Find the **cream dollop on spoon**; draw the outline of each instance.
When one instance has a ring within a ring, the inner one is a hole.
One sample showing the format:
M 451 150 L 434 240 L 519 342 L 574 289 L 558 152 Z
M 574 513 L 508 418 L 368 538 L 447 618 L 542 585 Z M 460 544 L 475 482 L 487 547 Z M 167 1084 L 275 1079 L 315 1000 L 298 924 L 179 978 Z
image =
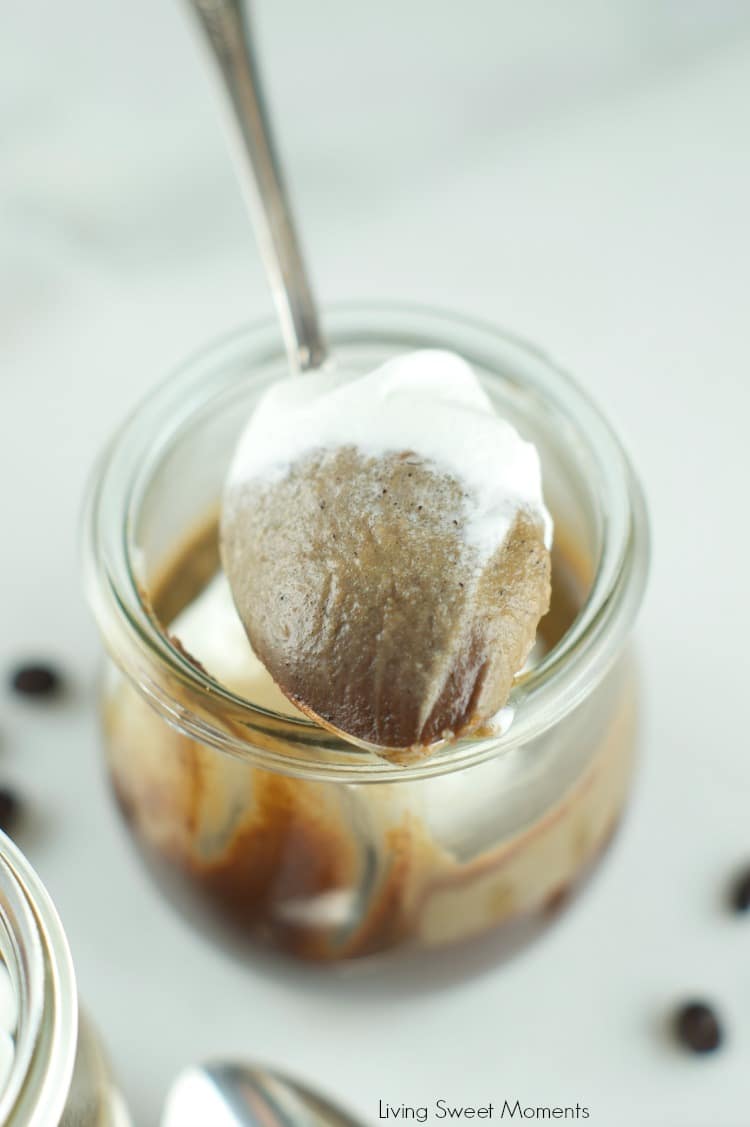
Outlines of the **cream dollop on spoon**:
M 469 365 L 452 353 L 428 349 L 392 359 L 375 371 L 353 379 L 327 371 L 281 382 L 267 391 L 240 440 L 226 484 L 221 517 L 221 552 L 236 606 L 255 651 L 284 693 L 299 707 L 331 729 L 397 757 L 473 730 L 502 708 L 534 642 L 538 621 L 549 605 L 551 524 L 542 496 L 540 463 L 535 449 L 496 413 Z

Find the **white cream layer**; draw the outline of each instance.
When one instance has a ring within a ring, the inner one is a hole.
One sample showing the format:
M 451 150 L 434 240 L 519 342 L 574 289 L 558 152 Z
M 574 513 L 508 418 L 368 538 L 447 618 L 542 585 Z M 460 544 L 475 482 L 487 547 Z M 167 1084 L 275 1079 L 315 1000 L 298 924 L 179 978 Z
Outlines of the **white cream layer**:
M 476 549 L 480 560 L 490 557 L 503 543 L 519 511 L 526 511 L 544 523 L 547 543 L 551 544 L 552 522 L 543 500 L 540 461 L 534 445 L 522 439 L 510 422 L 498 416 L 470 366 L 456 354 L 439 350 L 423 350 L 395 357 L 367 375 L 354 378 L 349 374 L 329 369 L 277 381 L 263 396 L 241 437 L 227 478 L 227 490 L 253 480 L 272 482 L 282 479 L 296 461 L 316 450 L 354 446 L 368 457 L 410 451 L 461 483 L 466 491 L 464 535 L 468 544 Z
M 287 715 L 302 715 L 283 694 L 253 651 L 233 602 L 229 585 L 224 572 L 220 570 L 205 588 L 174 620 L 169 627 L 170 631 L 214 679 L 234 693 L 245 698 L 255 705 Z

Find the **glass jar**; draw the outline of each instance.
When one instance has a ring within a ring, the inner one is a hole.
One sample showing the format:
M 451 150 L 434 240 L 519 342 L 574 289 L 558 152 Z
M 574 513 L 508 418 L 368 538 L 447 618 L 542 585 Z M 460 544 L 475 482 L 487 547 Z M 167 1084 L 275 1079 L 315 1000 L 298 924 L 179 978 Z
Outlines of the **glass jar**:
M 602 853 L 619 820 L 634 765 L 635 680 L 624 647 L 642 597 L 647 570 L 648 530 L 642 495 L 618 440 L 584 394 L 540 352 L 487 326 L 421 309 L 385 306 L 332 309 L 325 320 L 337 361 L 354 372 L 369 370 L 396 353 L 424 347 L 453 349 L 472 365 L 495 405 L 540 450 L 547 503 L 555 520 L 550 638 L 545 652 L 518 677 L 508 706 L 484 732 L 437 750 L 431 757 L 402 767 L 332 736 L 270 695 L 256 697 L 214 677 L 171 627 L 218 568 L 215 520 L 224 477 L 237 439 L 261 393 L 287 370 L 279 333 L 271 323 L 242 330 L 202 352 L 148 397 L 114 439 L 94 475 L 85 518 L 86 588 L 111 660 L 103 692 L 104 741 L 114 792 L 141 852 L 162 888 L 197 923 L 307 959 L 336 961 L 384 952 L 446 945 L 500 928 L 512 940 L 554 913 Z
M 96 1034 L 84 1016 L 79 1013 L 74 973 L 68 945 L 57 913 L 43 885 L 22 854 L 4 834 L 0 833 L 0 959 L 9 977 L 16 1011 L 13 1060 L 4 1085 L 0 1090 L 0 1122 L 7 1127 L 129 1127 L 130 1122 Z

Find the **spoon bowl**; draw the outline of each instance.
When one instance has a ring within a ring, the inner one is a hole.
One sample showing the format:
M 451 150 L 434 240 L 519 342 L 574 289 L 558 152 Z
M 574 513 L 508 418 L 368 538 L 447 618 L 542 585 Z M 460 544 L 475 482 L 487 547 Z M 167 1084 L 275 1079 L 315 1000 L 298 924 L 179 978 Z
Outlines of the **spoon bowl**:
M 169 1091 L 160 1127 L 280 1127 L 362 1127 L 359 1122 L 325 1097 L 301 1084 L 265 1067 L 229 1062 L 218 1062 L 189 1067 L 179 1074 Z

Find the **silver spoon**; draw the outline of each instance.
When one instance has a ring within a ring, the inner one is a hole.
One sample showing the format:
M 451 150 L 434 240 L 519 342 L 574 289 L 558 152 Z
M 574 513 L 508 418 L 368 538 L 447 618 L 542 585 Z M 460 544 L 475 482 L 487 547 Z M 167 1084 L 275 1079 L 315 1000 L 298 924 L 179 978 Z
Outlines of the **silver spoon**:
M 297 236 L 265 105 L 251 39 L 246 6 L 243 0 L 188 0 L 196 13 L 222 78 L 224 90 L 231 105 L 241 182 L 246 192 L 257 239 L 281 325 L 290 366 L 297 372 L 319 368 L 326 359 L 328 351 L 321 329 L 317 310 Z
M 362 1127 L 357 1121 L 323 1097 L 301 1085 L 262 1067 L 228 1063 L 217 1063 L 190 1067 L 178 1075 L 168 1095 L 160 1127 L 279 1127 Z
M 415 492 L 398 474 L 404 465 L 396 460 L 392 487 L 378 487 L 379 504 L 370 517 L 384 542 L 393 541 L 390 567 L 359 568 L 361 497 L 354 489 L 341 492 L 336 479 L 327 482 L 317 466 L 306 483 L 294 481 L 289 505 L 296 516 L 326 505 L 321 489 L 331 493 L 331 516 L 351 535 L 347 545 L 340 535 L 327 553 L 334 566 L 308 567 L 302 584 L 296 569 L 302 552 L 293 535 L 282 537 L 264 525 L 263 505 L 247 506 L 246 489 L 240 489 L 237 504 L 222 504 L 222 560 L 237 608 L 254 649 L 284 692 L 319 724 L 374 751 L 386 746 L 392 758 L 424 754 L 424 749 L 489 718 L 505 704 L 515 671 L 523 665 L 540 616 L 547 610 L 549 560 L 538 529 L 519 525 L 508 553 L 497 554 L 487 568 L 484 599 L 467 598 L 457 571 L 449 572 L 454 598 L 444 602 L 442 618 L 433 613 L 432 571 L 443 581 L 460 547 L 461 533 L 441 524 L 444 515 L 439 502 L 431 508 L 428 533 L 421 539 L 424 567 L 414 553 L 414 542 L 402 536 L 399 505 L 392 502 L 400 490 L 407 511 L 417 511 L 420 490 L 432 488 L 428 470 Z M 286 195 L 264 103 L 243 0 L 190 0 L 222 77 L 240 144 L 241 172 L 292 370 L 311 371 L 325 363 L 327 352 Z M 286 615 L 269 615 L 268 586 L 276 597 L 280 575 L 291 592 L 301 592 L 301 603 L 286 602 Z M 522 575 L 513 593 L 513 607 L 523 604 L 523 613 L 505 607 L 506 576 Z M 316 608 L 308 619 L 309 608 L 326 607 L 326 642 L 320 647 Z M 392 601 L 402 576 L 405 590 L 424 592 L 421 597 Z M 304 529 L 304 550 L 309 544 L 305 522 L 293 518 L 290 527 Z M 368 608 L 351 622 L 350 607 L 362 605 Z M 345 594 L 328 610 L 329 598 L 337 589 Z M 412 677 L 409 694 L 402 691 L 403 677 Z M 297 639 L 304 634 L 311 645 L 301 648 Z M 445 569 L 436 554 L 443 550 Z

